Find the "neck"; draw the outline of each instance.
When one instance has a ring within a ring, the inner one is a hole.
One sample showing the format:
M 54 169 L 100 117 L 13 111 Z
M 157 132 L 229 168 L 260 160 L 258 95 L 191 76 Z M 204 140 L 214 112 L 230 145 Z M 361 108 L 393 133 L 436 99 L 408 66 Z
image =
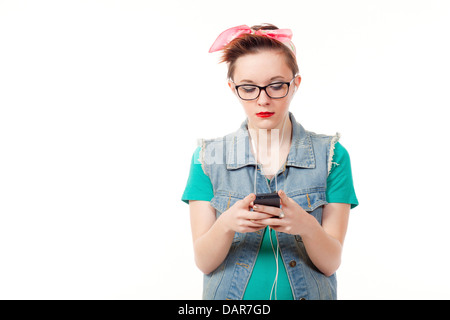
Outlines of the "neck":
M 292 125 L 289 117 L 281 123 L 280 128 L 267 129 L 253 128 L 249 124 L 249 132 L 252 144 L 253 152 L 258 163 L 262 164 L 264 166 L 273 166 L 272 170 L 278 169 L 289 151 L 291 136 Z
M 285 119 L 276 127 L 272 129 L 266 129 L 258 128 L 249 123 L 248 126 L 250 137 L 255 143 L 258 142 L 257 147 L 258 151 L 262 151 L 262 149 L 272 149 L 272 146 L 281 148 L 285 145 L 290 143 L 291 133 L 292 129 L 292 125 L 288 115 L 287 115 Z

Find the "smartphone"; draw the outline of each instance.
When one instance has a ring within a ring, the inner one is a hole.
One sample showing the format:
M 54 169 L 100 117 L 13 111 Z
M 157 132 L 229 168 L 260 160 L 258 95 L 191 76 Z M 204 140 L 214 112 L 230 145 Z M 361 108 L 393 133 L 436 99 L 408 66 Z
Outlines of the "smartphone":
M 263 205 L 275 207 L 280 207 L 280 199 L 279 195 L 275 192 L 271 193 L 256 194 L 256 199 L 254 200 L 254 204 L 258 204 Z

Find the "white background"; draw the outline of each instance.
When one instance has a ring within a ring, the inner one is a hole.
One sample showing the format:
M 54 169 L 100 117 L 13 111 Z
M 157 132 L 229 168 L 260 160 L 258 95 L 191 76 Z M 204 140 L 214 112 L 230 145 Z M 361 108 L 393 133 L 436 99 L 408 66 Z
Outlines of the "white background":
M 241 107 L 226 85 L 226 66 L 218 64 L 219 54 L 207 54 L 210 46 L 220 32 L 232 26 L 267 22 L 293 30 L 303 82 L 290 108 L 306 129 L 325 134 L 342 133 L 341 142 L 351 154 L 354 182 L 360 204 L 352 213 L 341 267 L 338 271 L 340 299 L 450 299 L 450 280 L 448 192 L 449 168 L 448 126 L 450 57 L 450 3 L 444 0 L 322 1 L 146 1 L 124 0 L 60 1 L 0 1 L 0 299 L 201 299 L 202 276 L 194 264 L 187 204 L 180 202 L 197 139 L 217 137 L 235 130 L 245 118 Z

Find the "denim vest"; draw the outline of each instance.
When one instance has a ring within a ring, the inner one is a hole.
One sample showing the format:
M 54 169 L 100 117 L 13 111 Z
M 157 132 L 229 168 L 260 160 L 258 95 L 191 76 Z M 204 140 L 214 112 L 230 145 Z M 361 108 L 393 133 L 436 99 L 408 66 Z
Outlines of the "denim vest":
M 286 162 L 277 174 L 277 186 L 321 223 L 322 217 L 322 208 L 326 203 L 326 185 L 335 143 L 339 138 L 339 133 L 335 136 L 320 135 L 305 130 L 289 113 L 292 126 L 292 142 Z M 217 218 L 237 201 L 254 192 L 255 170 L 255 159 L 250 151 L 247 121 L 245 121 L 238 131 L 221 138 L 210 140 L 203 140 L 200 158 L 204 172 L 210 178 L 213 188 L 214 196 L 210 203 L 216 210 Z M 263 230 L 250 233 L 235 233 L 233 241 L 226 258 L 216 270 L 204 276 L 203 291 L 203 299 L 242 299 L 256 260 L 263 237 Z M 291 287 L 294 299 L 336 299 L 336 274 L 327 277 L 314 266 L 310 259 L 300 236 L 276 232 L 281 254 Z M 275 192 L 275 178 L 268 182 L 258 166 L 256 181 L 257 193 Z

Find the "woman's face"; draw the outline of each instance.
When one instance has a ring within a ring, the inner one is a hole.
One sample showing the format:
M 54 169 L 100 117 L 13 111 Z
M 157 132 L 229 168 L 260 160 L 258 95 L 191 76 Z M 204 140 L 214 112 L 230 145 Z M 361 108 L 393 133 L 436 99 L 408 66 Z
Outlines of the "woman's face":
M 288 113 L 290 103 L 294 95 L 295 89 L 300 85 L 301 79 L 298 75 L 292 83 L 293 76 L 292 71 L 288 66 L 282 53 L 274 51 L 266 50 L 258 53 L 245 55 L 237 59 L 234 72 L 233 79 L 234 83 L 229 80 L 229 86 L 236 95 L 235 86 L 246 84 L 264 86 L 278 82 L 291 82 L 288 94 L 284 98 L 276 99 L 270 98 L 263 89 L 257 99 L 248 101 L 243 100 L 238 97 L 247 115 L 249 128 L 260 129 L 281 129 L 284 120 Z

